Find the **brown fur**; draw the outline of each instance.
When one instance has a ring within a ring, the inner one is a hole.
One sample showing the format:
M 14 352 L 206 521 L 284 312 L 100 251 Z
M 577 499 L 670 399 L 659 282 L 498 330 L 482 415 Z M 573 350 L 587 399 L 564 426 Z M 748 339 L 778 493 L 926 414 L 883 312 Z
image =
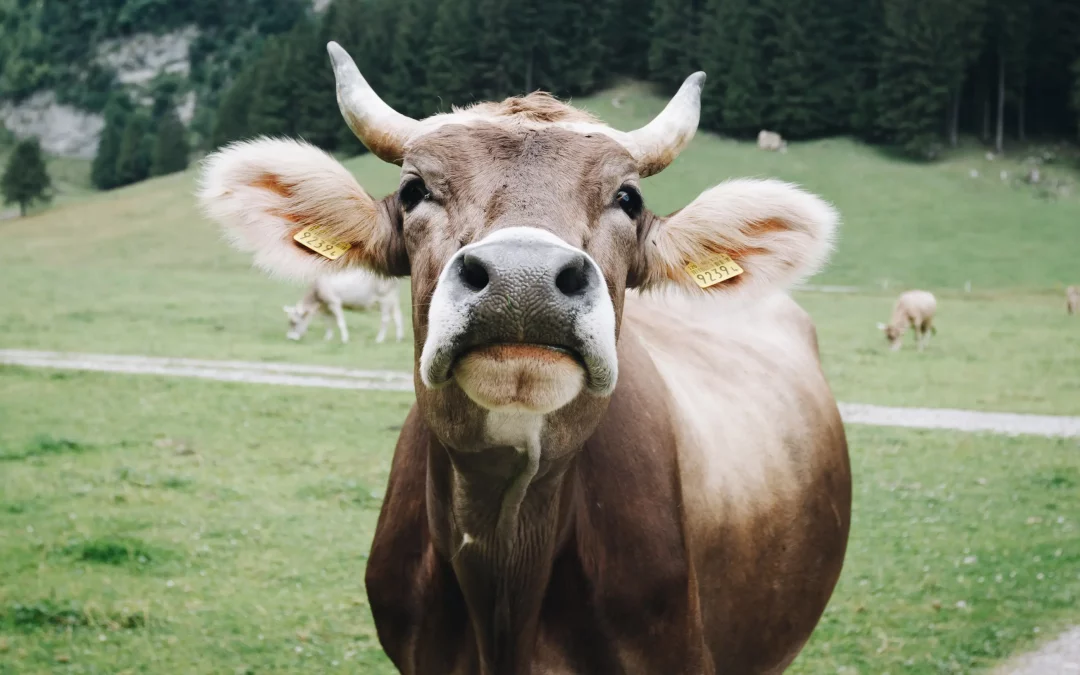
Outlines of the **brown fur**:
M 812 323 L 790 303 L 753 322 L 700 293 L 682 266 L 710 250 L 732 253 L 747 272 L 720 286 L 758 297 L 815 269 L 827 254 L 834 213 L 820 201 L 781 183 L 734 181 L 719 186 L 667 219 L 645 211 L 631 219 L 614 200 L 620 189 L 640 182 L 639 167 L 626 149 L 609 136 L 541 124 L 592 119 L 540 94 L 478 107 L 489 119 L 445 124 L 411 142 L 402 163 L 402 183 L 421 177 L 431 195 L 406 214 L 396 194 L 375 203 L 339 170 L 327 171 L 342 199 L 323 198 L 317 161 L 303 167 L 314 183 L 283 181 L 296 196 L 289 202 L 268 182 L 253 202 L 323 225 L 354 248 L 335 265 L 362 264 L 385 275 L 411 275 L 416 361 L 428 338 L 428 311 L 441 269 L 461 247 L 510 226 L 543 229 L 591 256 L 602 272 L 614 311 L 620 373 L 614 394 L 604 398 L 585 388 L 545 416 L 536 432 L 537 458 L 492 434 L 515 433 L 513 412 L 501 423 L 454 379 L 441 388 L 427 388 L 416 371 L 417 399 L 399 439 L 366 573 L 367 588 L 380 642 L 404 675 L 532 675 L 777 673 L 789 664 L 814 629 L 840 572 L 850 516 L 850 481 L 843 427 L 818 362 Z M 664 279 L 692 290 L 704 305 L 683 308 L 675 301 L 627 300 L 627 288 L 659 286 Z M 267 214 L 209 189 L 246 228 Z M 522 383 L 509 369 L 490 376 L 504 398 L 521 397 Z M 538 358 L 531 374 L 568 363 Z M 218 174 L 247 176 L 239 158 Z M 283 218 L 272 214 L 265 227 L 280 237 Z M 482 364 L 521 364 L 520 352 Z M 510 518 L 503 517 L 510 493 L 521 495 Z M 301 264 L 281 253 L 281 265 Z M 261 147 L 260 161 L 275 154 Z
M 1069 315 L 1080 313 L 1080 286 L 1070 286 L 1066 289 L 1067 307 L 1067 312 Z
M 260 176 L 250 183 L 250 187 L 269 191 L 283 198 L 288 198 L 292 196 L 292 192 L 290 188 L 284 184 L 279 176 L 267 173 Z

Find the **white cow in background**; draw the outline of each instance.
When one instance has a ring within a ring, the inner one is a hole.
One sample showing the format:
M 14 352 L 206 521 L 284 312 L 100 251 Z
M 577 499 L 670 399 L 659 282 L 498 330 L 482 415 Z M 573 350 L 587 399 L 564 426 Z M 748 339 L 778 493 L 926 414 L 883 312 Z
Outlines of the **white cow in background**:
M 333 322 L 336 321 L 342 343 L 348 343 L 349 336 L 343 309 L 366 310 L 378 305 L 381 312 L 381 325 L 375 341 L 381 344 L 385 339 L 390 319 L 394 320 L 397 342 L 403 339 L 402 315 L 400 303 L 399 283 L 397 279 L 380 277 L 362 269 L 352 269 L 319 277 L 312 285 L 302 300 L 296 305 L 283 308 L 289 319 L 290 327 L 286 337 L 292 340 L 300 340 L 317 313 L 322 313 L 328 322 L 325 340 L 333 338 Z
M 896 301 L 889 323 L 878 323 L 878 329 L 883 331 L 893 351 L 901 349 L 902 338 L 909 328 L 914 330 L 917 340 L 918 351 L 922 351 L 929 341 L 931 333 L 936 334 L 936 328 L 933 324 L 937 309 L 937 300 L 931 292 L 920 290 L 911 290 L 901 294 Z
M 774 151 L 786 152 L 787 142 L 783 139 L 779 133 L 766 130 L 761 130 L 758 135 L 757 142 L 759 149 Z

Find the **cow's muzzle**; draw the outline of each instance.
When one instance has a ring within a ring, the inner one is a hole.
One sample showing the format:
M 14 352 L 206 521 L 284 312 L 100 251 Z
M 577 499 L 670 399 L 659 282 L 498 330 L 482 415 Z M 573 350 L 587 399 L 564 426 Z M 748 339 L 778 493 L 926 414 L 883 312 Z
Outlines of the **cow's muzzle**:
M 599 395 L 609 395 L 615 386 L 617 371 L 614 312 L 602 272 L 590 256 L 548 232 L 534 228 L 506 228 L 462 249 L 446 264 L 433 295 L 428 318 L 428 333 L 421 357 L 421 378 L 426 386 L 436 388 L 449 382 L 459 361 L 471 353 L 486 353 L 497 347 L 500 352 L 524 353 L 530 350 L 549 351 L 554 358 L 574 359 L 584 372 L 587 389 Z

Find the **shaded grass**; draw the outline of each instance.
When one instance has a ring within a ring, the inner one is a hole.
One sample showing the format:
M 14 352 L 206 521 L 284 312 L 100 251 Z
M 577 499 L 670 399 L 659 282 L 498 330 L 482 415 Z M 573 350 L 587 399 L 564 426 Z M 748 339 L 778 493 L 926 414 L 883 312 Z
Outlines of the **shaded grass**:
M 0 476 L 0 619 L 0 672 L 50 672 L 60 655 L 85 672 L 361 672 L 382 675 L 393 672 L 378 646 L 363 589 L 363 571 L 397 431 L 412 398 L 405 394 L 334 391 L 80 373 L 59 381 L 38 370 L 0 370 L 0 405 L 17 423 L 0 426 L 0 443 L 19 444 L 44 430 L 93 443 L 99 451 L 8 462 Z M 978 671 L 1052 631 L 1074 615 L 1080 589 L 1080 445 L 1074 440 L 1005 437 L 854 427 L 849 430 L 855 481 L 854 521 L 846 568 L 824 621 L 791 672 L 810 675 L 899 672 L 932 675 Z M 159 479 L 131 482 L 132 476 L 190 476 L 186 489 L 172 489 Z M 45 608 L 14 626 L 11 608 L 46 602 Z M 68 608 L 103 619 L 64 627 Z M 195 451 L 182 453 L 156 440 L 181 437 Z M 125 611 L 146 617 L 146 625 L 125 626 L 118 619 Z M 1 508 L 25 503 L 27 510 Z
M 146 627 L 149 623 L 145 614 L 126 608 L 114 611 L 101 611 L 91 607 L 85 607 L 75 602 L 59 602 L 53 599 L 48 598 L 24 604 L 15 602 L 4 611 L 0 611 L 0 626 L 7 625 L 16 630 L 29 631 L 44 629 L 64 629 L 101 626 L 111 630 L 127 630 Z
M 80 452 L 88 448 L 84 444 L 67 438 L 56 438 L 47 433 L 35 435 L 19 448 L 0 449 L 0 461 L 11 461 L 54 454 Z

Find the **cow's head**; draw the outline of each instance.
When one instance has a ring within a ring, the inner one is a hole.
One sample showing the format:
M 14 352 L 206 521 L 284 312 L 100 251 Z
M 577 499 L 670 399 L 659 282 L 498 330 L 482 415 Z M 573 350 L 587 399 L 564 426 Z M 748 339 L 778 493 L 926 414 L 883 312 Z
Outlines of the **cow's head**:
M 902 345 L 902 339 L 904 332 L 904 325 L 887 324 L 879 322 L 877 326 L 884 334 L 892 350 L 896 351 L 900 349 Z
M 289 329 L 286 334 L 286 337 L 291 340 L 300 340 L 304 332 L 306 332 L 307 318 L 314 309 L 301 303 L 294 306 L 284 305 L 283 309 L 287 317 L 289 324 Z
M 377 157 L 402 166 L 398 191 L 378 201 L 371 198 L 339 163 L 312 146 L 289 140 L 261 140 L 235 144 L 212 156 L 205 166 L 200 198 L 208 213 L 267 271 L 296 279 L 359 264 L 385 276 L 411 275 L 418 402 L 431 429 L 451 448 L 497 443 L 500 433 L 489 420 L 545 416 L 545 453 L 577 448 L 595 426 L 618 379 L 617 341 L 626 288 L 680 287 L 694 293 L 752 294 L 792 282 L 816 269 L 827 256 L 836 215 L 825 202 L 790 185 L 776 181 L 734 180 L 712 188 L 675 214 L 662 218 L 645 209 L 639 181 L 664 169 L 692 139 L 698 123 L 703 72 L 690 76 L 664 110 L 649 125 L 632 132 L 614 131 L 587 114 L 541 94 L 483 104 L 417 121 L 395 112 L 376 95 L 343 49 L 331 42 L 339 105 L 350 128 Z M 743 273 L 702 290 L 686 266 L 718 254 L 730 256 Z M 295 242 L 294 235 L 311 225 L 322 226 L 324 239 L 350 245 L 335 261 Z

